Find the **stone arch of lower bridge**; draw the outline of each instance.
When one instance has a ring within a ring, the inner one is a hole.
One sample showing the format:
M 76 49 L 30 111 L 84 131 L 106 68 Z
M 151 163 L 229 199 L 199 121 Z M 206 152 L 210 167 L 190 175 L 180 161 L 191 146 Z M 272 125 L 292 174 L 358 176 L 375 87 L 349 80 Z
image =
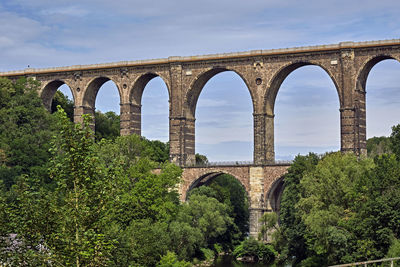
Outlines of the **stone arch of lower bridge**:
M 186 202 L 189 193 L 192 189 L 208 183 L 213 179 L 223 174 L 227 174 L 233 177 L 238 180 L 245 190 L 245 191 L 249 198 L 249 194 L 250 188 L 249 179 L 246 175 L 248 172 L 247 168 L 244 170 L 240 169 L 231 171 L 222 169 L 214 168 L 204 168 L 207 169 L 203 171 L 199 171 L 198 168 L 185 168 L 183 175 L 183 181 L 181 185 L 181 200 Z
M 273 182 L 266 194 L 265 198 L 266 208 L 268 211 L 272 211 L 277 213 L 278 215 L 280 211 L 280 207 L 281 199 L 283 194 L 284 186 L 284 175 Z
M 62 79 L 58 79 L 45 83 L 41 90 L 40 95 L 42 99 L 44 106 L 50 111 L 51 109 L 52 101 L 58 89 L 63 85 L 67 85 L 70 90 L 73 97 L 73 99 L 72 99 L 75 105 L 76 94 L 75 96 L 75 90 L 71 90 L 71 88 L 67 81 L 61 80 Z

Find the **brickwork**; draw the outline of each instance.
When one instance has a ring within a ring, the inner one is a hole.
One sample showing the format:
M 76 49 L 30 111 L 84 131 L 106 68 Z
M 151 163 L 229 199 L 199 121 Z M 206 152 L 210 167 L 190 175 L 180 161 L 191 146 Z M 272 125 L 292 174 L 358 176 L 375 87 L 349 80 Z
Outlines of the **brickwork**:
M 366 123 L 365 90 L 366 81 L 371 68 L 380 61 L 387 59 L 394 59 L 400 61 L 400 39 L 392 40 L 365 42 L 348 42 L 330 45 L 266 50 L 258 50 L 245 52 L 185 57 L 171 57 L 164 59 L 133 61 L 91 65 L 82 65 L 42 69 L 30 69 L 0 73 L 0 75 L 15 79 L 22 76 L 34 78 L 42 83 L 40 94 L 46 107 L 50 108 L 51 102 L 57 89 L 64 84 L 69 86 L 73 95 L 75 107 L 75 121 L 80 123 L 82 114 L 92 114 L 95 110 L 95 101 L 99 88 L 106 82 L 110 80 L 114 82 L 120 95 L 121 112 L 121 134 L 141 133 L 141 100 L 146 84 L 155 77 L 162 77 L 168 89 L 170 107 L 169 116 L 170 160 L 181 166 L 193 165 L 195 158 L 195 117 L 197 101 L 202 90 L 207 81 L 220 72 L 233 71 L 241 77 L 249 90 L 253 106 L 254 124 L 254 164 L 268 164 L 274 162 L 274 107 L 277 94 L 282 83 L 291 72 L 306 65 L 315 65 L 321 67 L 330 77 L 337 90 L 340 107 L 341 135 L 341 150 L 362 154 L 366 154 Z
M 282 179 L 290 165 L 277 165 L 261 166 L 253 165 L 241 166 L 237 166 L 220 166 L 198 167 L 187 167 L 183 168 L 182 181 L 179 189 L 182 202 L 186 200 L 187 194 L 191 189 L 206 183 L 210 180 L 222 174 L 229 174 L 236 178 L 243 186 L 247 194 L 250 206 L 250 219 L 249 223 L 250 227 L 250 235 L 257 237 L 259 229 L 259 219 L 264 212 L 272 211 L 270 202 L 272 201 L 276 202 L 276 196 L 278 196 L 282 193 L 283 187 L 279 187 L 273 186 L 275 182 Z

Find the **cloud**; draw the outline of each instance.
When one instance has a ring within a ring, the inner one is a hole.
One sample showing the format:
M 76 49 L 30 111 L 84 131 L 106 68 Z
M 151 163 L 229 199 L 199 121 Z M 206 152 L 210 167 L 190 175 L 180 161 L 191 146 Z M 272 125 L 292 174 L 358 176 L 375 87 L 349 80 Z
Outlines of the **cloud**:
M 343 41 L 359 41 L 397 38 L 400 33 L 400 2 L 396 0 L 344 0 L 324 1 L 314 0 L 304 1 L 290 0 L 286 1 L 270 0 L 237 1 L 223 0 L 187 1 L 181 0 L 159 1 L 119 0 L 85 0 L 79 1 L 55 0 L 5 0 L 0 3 L 0 71 L 23 69 L 29 65 L 36 68 L 166 57 L 242 51 L 310 45 L 336 43 Z M 323 148 L 338 145 L 339 127 L 338 97 L 333 84 L 328 75 L 316 67 L 308 66 L 296 70 L 285 80 L 277 97 L 275 127 L 277 150 L 279 146 L 299 146 L 306 147 L 310 144 Z M 239 76 L 231 72 L 217 74 L 207 83 L 199 98 L 196 125 L 197 141 L 207 145 L 222 157 L 243 157 L 231 151 L 221 153 L 214 150 L 225 147 L 216 145 L 225 141 L 236 142 L 252 142 L 253 109 L 250 95 L 244 83 Z M 374 129 L 369 131 L 377 134 L 396 120 L 395 114 L 400 114 L 398 85 L 400 76 L 395 66 L 385 66 L 386 60 L 373 68 L 367 82 L 367 127 Z M 164 127 L 159 127 L 166 115 L 162 109 L 167 107 L 165 85 L 152 80 L 146 88 L 143 98 L 145 104 L 143 108 L 152 125 L 147 132 L 150 137 L 154 132 L 162 138 L 169 137 Z M 119 113 L 118 93 L 114 90 L 109 90 L 106 97 L 99 97 L 98 109 L 111 109 Z M 245 148 L 238 144 L 237 151 Z

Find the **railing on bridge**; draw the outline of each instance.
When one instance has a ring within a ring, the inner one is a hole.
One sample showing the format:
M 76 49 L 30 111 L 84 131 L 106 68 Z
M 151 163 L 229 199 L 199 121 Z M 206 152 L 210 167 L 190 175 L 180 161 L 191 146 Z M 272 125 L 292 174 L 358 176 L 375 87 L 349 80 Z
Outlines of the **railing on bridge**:
M 361 265 L 368 266 L 368 264 L 378 263 L 382 263 L 386 262 L 391 264 L 389 265 L 379 265 L 382 266 L 387 266 L 394 267 L 394 262 L 398 260 L 400 260 L 400 257 L 395 257 L 397 258 L 388 258 L 384 259 L 367 261 L 363 262 L 358 262 L 345 264 L 333 265 L 328 267 L 341 267 L 356 266 Z
M 223 161 L 219 162 L 212 162 L 196 163 L 192 165 L 188 165 L 185 167 L 205 167 L 224 166 L 241 166 L 254 165 L 254 162 L 252 161 Z M 294 161 L 284 160 L 275 160 L 275 162 L 274 163 L 266 164 L 269 165 L 283 165 L 290 164 Z

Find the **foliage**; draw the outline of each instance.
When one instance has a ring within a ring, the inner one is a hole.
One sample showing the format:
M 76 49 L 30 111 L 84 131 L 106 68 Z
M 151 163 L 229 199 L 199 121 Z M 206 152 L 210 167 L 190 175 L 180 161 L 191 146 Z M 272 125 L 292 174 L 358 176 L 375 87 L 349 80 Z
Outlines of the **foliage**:
M 120 134 L 120 116 L 115 113 L 111 111 L 104 113 L 97 111 L 95 113 L 95 137 L 96 141 L 99 141 L 104 138 L 107 139 L 113 140 L 119 136 Z
M 281 231 L 280 230 L 278 226 L 278 215 L 274 212 L 265 212 L 262 216 L 259 221 L 261 225 L 261 228 L 259 234 L 259 240 L 268 241 L 268 234 L 272 235 L 273 234 L 277 231 Z
M 238 245 L 241 240 L 247 235 L 249 228 L 248 222 L 249 220 L 249 214 L 247 194 L 240 182 L 232 176 L 226 174 L 222 174 L 213 179 L 207 186 L 202 186 L 192 189 L 189 193 L 189 197 L 193 195 L 203 195 L 217 199 L 221 203 L 223 203 L 228 206 L 229 214 L 230 217 L 234 218 L 234 223 L 230 225 L 228 231 L 223 235 L 218 238 L 218 241 L 225 251 L 232 250 L 234 246 Z
M 318 157 L 311 155 L 297 157 L 285 178 L 285 186 L 281 206 L 281 228 L 282 236 L 286 241 L 286 245 L 278 247 L 281 253 L 286 254 L 286 258 L 295 257 L 295 265 L 301 262 L 301 266 L 318 266 L 383 258 L 387 253 L 391 245 L 390 241 L 399 237 L 400 207 L 400 164 L 394 155 L 383 154 L 372 159 L 358 158 L 352 154 L 330 153 L 318 161 Z
M 390 147 L 393 152 L 397 157 L 398 160 L 400 160 L 400 124 L 397 125 L 392 127 L 392 132 L 390 138 L 391 142 L 391 146 Z
M 313 172 L 307 173 L 300 182 L 302 187 L 302 195 L 297 205 L 301 216 L 307 230 L 305 236 L 307 244 L 316 255 L 325 255 L 327 263 L 331 264 L 348 260 L 344 258 L 353 247 L 354 233 L 346 226 L 356 214 L 354 203 L 360 202 L 365 199 L 365 195 L 363 191 L 371 170 L 374 166 L 372 161 L 368 159 L 362 160 L 358 160 L 354 155 L 350 154 L 333 153 L 323 158 L 318 164 Z
M 106 237 L 103 223 L 107 220 L 107 203 L 113 199 L 107 192 L 111 190 L 111 184 L 93 148 L 94 142 L 93 134 L 89 126 L 91 117 L 84 117 L 84 126 L 71 123 L 65 112 L 61 108 L 57 113 L 60 132 L 60 137 L 54 138 L 52 151 L 53 155 L 50 168 L 50 177 L 57 182 L 56 192 L 58 199 L 53 208 L 57 218 L 57 230 L 53 235 L 52 241 L 59 261 L 69 265 L 74 263 L 78 266 L 104 266 L 110 261 L 111 253 L 115 241 Z
M 236 246 L 233 252 L 233 255 L 236 259 L 246 257 L 254 257 L 257 261 L 261 261 L 266 264 L 271 263 L 273 262 L 276 256 L 276 252 L 272 247 L 272 246 L 264 244 L 263 242 L 258 241 L 253 238 L 248 238 L 241 242 L 240 245 Z
M 157 265 L 157 267 L 190 267 L 191 265 L 190 263 L 183 261 L 179 261 L 175 253 L 173 252 L 168 251 L 167 254 L 162 257 L 160 261 Z
M 301 192 L 300 181 L 304 174 L 313 170 L 319 161 L 319 157 L 315 154 L 311 153 L 306 156 L 298 155 L 288 170 L 288 172 L 285 176 L 284 183 L 284 190 L 282 195 L 280 215 L 280 226 L 283 237 L 285 241 L 283 246 L 275 248 L 281 252 L 283 258 L 290 258 L 295 257 L 294 265 L 307 257 L 307 250 L 306 241 L 304 237 L 305 231 L 305 227 L 298 210 L 295 205 L 299 201 Z
M 68 118 L 72 121 L 74 120 L 74 104 L 73 100 L 69 99 L 68 96 L 64 95 L 61 91 L 56 91 L 51 104 L 51 113 L 55 113 L 57 110 L 57 106 L 61 106 L 61 107 L 66 113 Z
M 48 151 L 50 147 L 49 141 L 52 135 L 54 121 L 51 116 L 44 107 L 37 93 L 39 89 L 39 83 L 30 79 L 21 79 L 13 83 L 6 79 L 0 77 L 0 178 L 3 182 L 7 190 L 15 183 L 18 176 L 22 174 L 28 174 L 44 181 L 48 182 L 47 167 L 46 165 L 50 155 Z
M 208 164 L 208 160 L 206 156 L 204 155 L 202 155 L 198 153 L 195 154 L 195 159 L 196 165 L 204 165 Z
M 400 255 L 400 240 L 395 238 L 393 238 L 391 244 L 387 253 L 385 257 L 386 258 L 392 258 L 399 257 Z M 399 261 L 395 261 L 393 266 L 395 267 L 399 267 L 400 266 L 400 262 Z
M 367 148 L 367 152 L 368 156 L 372 158 L 378 155 L 381 155 L 385 153 L 391 153 L 391 147 L 390 149 L 391 143 L 390 138 L 382 136 L 383 137 L 374 137 L 367 139 L 367 145 L 366 143 Z

